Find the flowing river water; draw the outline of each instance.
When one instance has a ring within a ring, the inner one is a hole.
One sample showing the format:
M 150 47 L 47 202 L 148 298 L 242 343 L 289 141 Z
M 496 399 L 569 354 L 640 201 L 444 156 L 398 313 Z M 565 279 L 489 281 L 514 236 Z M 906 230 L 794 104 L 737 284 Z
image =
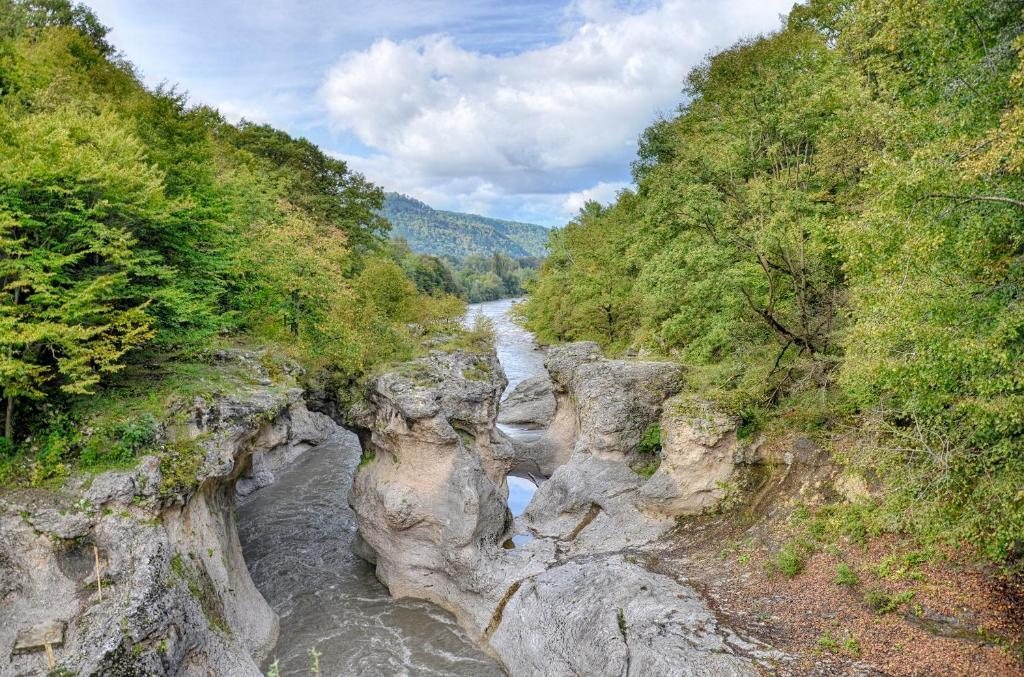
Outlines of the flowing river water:
M 239 537 L 253 581 L 280 618 L 280 636 L 265 669 L 277 659 L 280 676 L 311 674 L 312 651 L 318 652 L 320 674 L 327 676 L 389 677 L 431 675 L 484 677 L 505 674 L 499 665 L 462 632 L 450 614 L 427 602 L 393 599 L 375 576 L 372 567 L 350 551 L 357 524 L 346 499 L 361 452 L 355 434 L 347 434 L 309 451 L 278 475 L 276 483 L 255 493 L 237 507 Z M 494 325 L 499 358 L 512 386 L 524 379 L 543 372 L 543 362 L 530 334 L 510 320 L 511 300 L 470 305 L 466 322 L 471 324 L 478 314 L 490 318 Z M 510 507 L 516 516 L 524 510 L 535 488 L 528 480 L 509 477 Z M 506 433 L 527 435 L 531 432 L 512 428 Z

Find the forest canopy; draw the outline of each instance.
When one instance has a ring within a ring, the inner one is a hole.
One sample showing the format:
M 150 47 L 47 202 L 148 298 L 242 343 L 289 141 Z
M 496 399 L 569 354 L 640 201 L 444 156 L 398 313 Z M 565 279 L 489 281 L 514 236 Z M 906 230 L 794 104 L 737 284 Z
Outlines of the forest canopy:
M 524 312 L 530 328 L 546 341 L 590 339 L 615 352 L 642 350 L 686 363 L 692 388 L 742 419 L 742 431 L 772 434 L 795 430 L 818 437 L 866 477 L 889 487 L 879 522 L 929 539 L 974 543 L 987 557 L 1006 562 L 1024 557 L 1024 116 L 1023 18 L 1020 3 L 1009 0 L 815 0 L 794 7 L 781 32 L 744 41 L 709 58 L 689 75 L 682 107 L 644 132 L 633 168 L 635 185 L 609 206 L 589 203 L 568 226 L 551 233 L 549 251 Z
M 422 294 L 388 250 L 382 191 L 308 141 L 262 124 L 229 124 L 216 110 L 190 103 L 186 95 L 172 88 L 146 89 L 129 62 L 106 42 L 106 30 L 88 9 L 64 0 L 0 0 L 0 379 L 6 420 L 0 444 L 1 481 L 59 479 L 83 452 L 72 433 L 76 411 L 100 408 L 119 391 L 136 387 L 147 393 L 185 364 L 208 362 L 215 350 L 239 345 L 271 347 L 302 363 L 309 376 L 334 389 L 344 388 L 382 362 L 408 357 L 430 331 L 457 326 L 464 304 L 444 291 Z M 99 453 L 91 462 L 127 461 Z

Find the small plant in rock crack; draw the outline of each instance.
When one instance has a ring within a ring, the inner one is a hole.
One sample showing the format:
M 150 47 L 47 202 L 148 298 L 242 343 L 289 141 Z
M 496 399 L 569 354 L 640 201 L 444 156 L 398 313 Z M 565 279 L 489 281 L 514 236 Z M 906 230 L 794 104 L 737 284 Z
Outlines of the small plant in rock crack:
M 310 659 L 310 673 L 314 675 L 320 675 L 320 667 L 319 660 L 322 654 L 315 647 L 311 647 L 308 652 Z
M 617 612 L 617 617 L 618 627 L 624 641 L 627 641 L 627 624 L 623 608 L 619 608 Z

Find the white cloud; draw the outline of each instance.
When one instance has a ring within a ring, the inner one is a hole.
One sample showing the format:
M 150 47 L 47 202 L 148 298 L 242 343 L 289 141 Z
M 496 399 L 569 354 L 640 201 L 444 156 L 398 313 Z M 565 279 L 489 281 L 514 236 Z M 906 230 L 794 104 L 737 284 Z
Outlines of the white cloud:
M 672 110 L 679 101 L 685 76 L 706 54 L 749 34 L 777 28 L 779 14 L 788 10 L 793 0 L 670 0 L 623 8 L 623 3 L 610 0 L 577 0 L 569 9 L 562 42 L 501 57 L 467 50 L 445 34 L 398 41 L 381 38 L 366 49 L 345 54 L 329 71 L 320 92 L 334 127 L 352 134 L 380 154 L 370 160 L 352 162 L 382 184 L 422 195 L 436 192 L 447 196 L 447 202 L 475 200 L 483 205 L 503 197 L 549 195 L 560 216 L 572 215 L 588 194 L 600 200 L 611 199 L 625 177 L 638 134 L 659 112 Z
M 607 204 L 614 201 L 619 192 L 628 187 L 629 184 L 622 182 L 600 182 L 590 188 L 568 194 L 562 201 L 561 206 L 565 213 L 576 214 L 588 201 L 596 201 L 602 204 Z

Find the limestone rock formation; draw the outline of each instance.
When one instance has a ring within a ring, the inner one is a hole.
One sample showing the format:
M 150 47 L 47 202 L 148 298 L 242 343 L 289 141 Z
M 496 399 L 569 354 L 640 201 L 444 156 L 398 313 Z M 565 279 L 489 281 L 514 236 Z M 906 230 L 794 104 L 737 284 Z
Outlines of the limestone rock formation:
M 503 609 L 503 620 L 489 642 L 504 659 L 511 675 L 562 675 L 583 674 L 594 677 L 618 677 L 625 675 L 692 676 L 701 675 L 731 676 L 756 674 L 749 661 L 737 655 L 737 646 L 730 645 L 730 635 L 719 632 L 715 619 L 694 590 L 632 564 L 620 555 L 571 561 L 524 581 Z
M 500 404 L 497 422 L 502 424 L 525 425 L 537 427 L 543 427 L 549 424 L 555 413 L 556 404 L 551 381 L 547 376 L 538 376 L 525 379 L 518 384 Z
M 348 498 L 356 514 L 361 539 L 356 550 L 376 564 L 377 575 L 395 596 L 423 597 L 453 611 L 465 625 L 480 627 L 486 622 L 486 605 L 475 604 L 473 597 L 495 595 L 495 583 L 478 570 L 479 564 L 492 558 L 511 529 L 512 518 L 506 505 L 507 489 L 504 480 L 511 463 L 511 446 L 494 428 L 498 402 L 507 382 L 494 354 L 437 352 L 375 379 L 368 392 L 369 409 L 358 416 L 365 460 L 358 471 Z
M 495 431 L 495 421 L 504 381 L 494 355 L 436 353 L 371 382 L 367 409 L 360 413 L 364 451 L 373 454 L 358 472 L 350 498 L 361 536 L 356 551 L 376 564 L 377 574 L 395 595 L 428 599 L 451 611 L 470 634 L 489 646 L 514 675 L 753 674 L 753 648 L 722 627 L 692 589 L 665 576 L 652 573 L 633 555 L 675 525 L 670 517 L 643 510 L 644 479 L 629 467 L 643 434 L 662 414 L 665 401 L 679 389 L 680 373 L 676 364 L 603 359 L 594 344 L 573 344 L 548 350 L 547 361 L 557 407 L 542 444 L 511 444 Z M 532 464 L 548 473 L 523 516 L 513 522 L 505 506 L 505 475 Z M 512 532 L 527 538 L 512 550 L 498 547 Z
M 276 642 L 278 620 L 250 579 L 238 542 L 233 513 L 235 480 L 247 470 L 251 456 L 301 447 L 333 432 L 333 426 L 306 411 L 291 380 L 239 384 L 235 392 L 192 402 L 170 416 L 162 432 L 165 448 L 160 456 L 144 457 L 134 469 L 70 479 L 60 492 L 5 491 L 0 497 L 0 664 L 3 675 L 38 675 L 46 672 L 47 661 L 43 646 L 14 650 L 18 635 L 49 622 L 64 624 L 63 643 L 53 648 L 58 668 L 76 675 L 259 675 L 258 662 Z M 100 561 L 101 597 L 96 578 L 96 553 Z
M 737 422 L 717 412 L 708 403 L 696 403 L 679 396 L 666 402 L 660 422 L 662 441 L 661 462 L 656 472 L 640 489 L 642 505 L 648 510 L 672 516 L 699 514 L 711 509 L 726 496 L 728 484 L 734 473 L 737 450 L 736 430 Z

